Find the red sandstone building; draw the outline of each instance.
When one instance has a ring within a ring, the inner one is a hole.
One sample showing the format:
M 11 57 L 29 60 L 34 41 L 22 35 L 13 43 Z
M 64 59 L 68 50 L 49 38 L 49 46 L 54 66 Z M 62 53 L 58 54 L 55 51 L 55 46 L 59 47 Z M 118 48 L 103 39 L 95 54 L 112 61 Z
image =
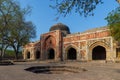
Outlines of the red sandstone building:
M 77 61 L 84 60 L 88 61 L 91 60 L 116 60 L 119 56 L 119 50 L 116 46 L 116 45 L 113 40 L 114 39 L 110 36 L 110 32 L 108 28 L 109 27 L 103 27 L 97 28 L 80 33 L 71 34 L 69 29 L 68 26 L 67 26 L 63 24 L 59 23 L 55 25 L 54 25 L 50 28 L 49 32 L 41 35 L 40 38 L 41 39 L 37 42 L 29 43 L 24 46 L 23 51 L 23 55 L 24 59 L 29 60 L 38 60 L 36 59 L 43 60 L 53 60 L 57 61 L 66 60 L 79 60 Z

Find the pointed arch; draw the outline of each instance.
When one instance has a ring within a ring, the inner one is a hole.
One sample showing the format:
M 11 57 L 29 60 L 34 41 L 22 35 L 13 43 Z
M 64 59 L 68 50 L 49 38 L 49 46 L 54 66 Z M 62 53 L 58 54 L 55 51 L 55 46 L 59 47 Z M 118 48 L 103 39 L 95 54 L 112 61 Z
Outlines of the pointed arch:
M 45 49 L 47 49 L 51 47 L 55 47 L 56 43 L 56 38 L 54 36 L 50 35 L 46 37 L 44 41 L 44 45 Z
M 70 47 L 67 53 L 67 59 L 70 60 L 76 60 L 77 56 L 76 49 L 75 49 L 71 47 L 71 49 Z
M 66 55 L 65 53 L 65 55 L 67 60 L 77 60 L 77 51 L 78 53 L 77 49 L 78 51 L 77 47 L 76 47 L 73 45 L 69 45 L 65 50 Z
M 102 46 L 97 46 L 93 48 L 92 53 L 92 60 L 106 60 L 106 49 Z
M 89 60 L 106 60 L 107 56 L 107 50 L 108 52 L 110 48 L 111 47 L 104 42 L 102 41 L 97 41 L 95 42 L 89 46 L 89 50 L 88 57 Z M 100 56 L 101 56 L 101 57 L 100 58 Z

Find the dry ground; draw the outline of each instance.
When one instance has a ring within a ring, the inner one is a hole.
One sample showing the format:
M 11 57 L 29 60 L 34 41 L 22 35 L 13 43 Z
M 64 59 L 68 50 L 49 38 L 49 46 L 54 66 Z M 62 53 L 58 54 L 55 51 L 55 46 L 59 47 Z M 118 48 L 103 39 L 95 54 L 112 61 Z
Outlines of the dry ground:
M 111 63 L 95 62 L 70 62 L 60 63 L 56 63 L 40 62 L 16 62 L 15 65 L 4 66 L 0 66 L 0 80 L 120 80 L 120 63 Z M 39 65 L 64 65 L 77 66 L 87 69 L 88 71 L 72 74 L 37 74 L 23 70 L 25 69 L 32 66 L 37 66 Z

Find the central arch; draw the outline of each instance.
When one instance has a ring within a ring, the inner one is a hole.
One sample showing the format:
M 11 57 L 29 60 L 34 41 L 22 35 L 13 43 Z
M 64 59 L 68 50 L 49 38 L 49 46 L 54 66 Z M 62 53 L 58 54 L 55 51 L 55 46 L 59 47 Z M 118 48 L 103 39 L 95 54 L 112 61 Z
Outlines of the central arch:
M 92 53 L 92 59 L 95 60 L 106 60 L 106 51 L 104 47 L 100 46 L 97 46 L 93 48 Z
M 54 59 L 55 57 L 55 52 L 53 48 L 52 48 L 48 50 L 48 59 Z
M 36 59 L 40 59 L 40 51 L 37 50 L 36 53 Z
M 76 54 L 76 49 L 72 48 L 68 49 L 67 55 L 67 59 L 72 60 L 76 60 L 77 52 Z

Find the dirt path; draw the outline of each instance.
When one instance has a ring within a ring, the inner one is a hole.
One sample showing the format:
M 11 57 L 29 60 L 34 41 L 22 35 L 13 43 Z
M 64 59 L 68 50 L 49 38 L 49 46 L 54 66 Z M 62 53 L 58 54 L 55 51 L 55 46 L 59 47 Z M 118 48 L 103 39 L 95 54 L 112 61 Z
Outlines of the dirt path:
M 7 66 L 0 66 L 0 80 L 120 80 L 120 63 L 90 63 L 92 62 L 88 63 L 89 62 L 85 63 L 76 62 L 60 63 L 49 63 L 41 62 L 43 63 L 39 62 L 18 62 L 20 63 L 15 63 L 15 65 Z M 81 67 L 86 69 L 89 71 L 79 72 L 81 73 L 69 74 L 37 74 L 23 70 L 25 69 L 32 66 L 37 66 L 39 65 L 59 65 L 76 66 Z

